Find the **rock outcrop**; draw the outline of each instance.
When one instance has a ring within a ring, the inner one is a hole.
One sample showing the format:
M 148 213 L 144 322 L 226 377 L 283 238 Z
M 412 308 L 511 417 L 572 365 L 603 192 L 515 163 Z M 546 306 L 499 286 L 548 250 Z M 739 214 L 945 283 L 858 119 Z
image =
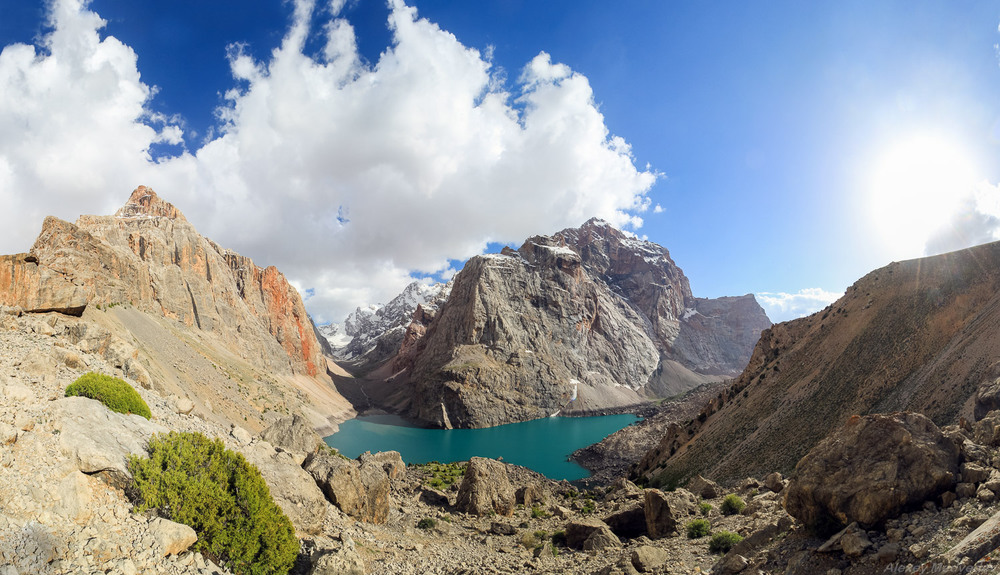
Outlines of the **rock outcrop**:
M 471 258 L 456 277 L 448 299 L 434 312 L 418 307 L 397 356 L 368 377 L 384 378 L 388 385 L 375 386 L 366 397 L 419 421 L 441 427 L 486 427 L 547 416 L 557 412 L 591 412 L 614 406 L 632 406 L 736 375 L 744 366 L 761 331 L 771 325 L 752 295 L 712 300 L 694 298 L 687 279 L 663 247 L 628 236 L 604 222 L 592 219 L 580 228 L 528 239 L 519 249 Z
M 310 407 L 319 416 L 313 425 L 331 427 L 350 414 L 350 406 L 336 391 L 327 373 L 326 358 L 298 293 L 275 267 L 259 268 L 252 261 L 201 236 L 176 207 L 157 196 L 152 190 L 140 185 L 113 216 L 81 216 L 74 224 L 52 217 L 46 218 L 39 235 L 29 253 L 0 257 L 0 305 L 15 306 L 29 313 L 55 312 L 86 317 L 128 343 L 132 355 L 119 357 L 118 368 L 144 385 L 155 385 L 161 390 L 195 402 L 182 408 L 212 412 L 206 400 L 218 393 L 219 416 L 260 428 L 265 409 Z M 262 400 L 260 405 L 237 409 L 228 406 L 234 395 L 219 392 L 220 385 L 211 385 L 187 375 L 186 358 L 214 367 L 229 388 L 235 379 Z M 94 335 L 79 334 L 82 341 Z
M 504 516 L 509 516 L 514 512 L 515 490 L 508 477 L 504 464 L 494 460 L 477 457 L 472 457 L 467 467 L 457 495 L 456 508 L 460 511 L 475 515 L 497 514 Z
M 309 455 L 303 465 L 304 469 L 311 474 L 329 500 L 343 512 L 361 521 L 372 523 L 384 523 L 388 517 L 390 504 L 390 487 L 388 475 L 383 467 L 372 462 L 359 463 L 329 451 L 319 451 Z
M 843 298 L 811 316 L 773 326 L 763 333 L 745 370 L 728 389 L 720 391 L 692 422 L 673 426 L 633 471 L 635 477 L 682 484 L 699 473 L 717 480 L 732 480 L 775 472 L 788 473 L 811 448 L 855 414 L 907 411 L 922 413 L 941 426 L 981 417 L 993 404 L 991 387 L 1000 375 L 996 363 L 1000 350 L 1000 243 L 992 243 L 937 256 L 895 263 L 869 273 L 847 289 Z

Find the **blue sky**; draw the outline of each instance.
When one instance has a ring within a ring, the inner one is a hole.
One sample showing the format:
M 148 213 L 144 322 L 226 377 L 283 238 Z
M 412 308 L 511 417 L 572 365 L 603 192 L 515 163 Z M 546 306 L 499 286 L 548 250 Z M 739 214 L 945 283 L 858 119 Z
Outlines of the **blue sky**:
M 552 232 L 597 214 L 667 247 L 701 297 L 756 293 L 773 319 L 782 320 L 822 307 L 861 275 L 890 262 L 996 239 L 1000 214 L 998 148 L 1000 144 L 1000 2 L 634 2 L 410 1 L 417 18 L 405 17 L 407 7 L 371 0 L 325 3 L 268 1 L 160 2 L 112 0 L 41 2 L 0 0 L 0 102 L 0 197 L 20 215 L 0 232 L 0 251 L 24 251 L 48 212 L 72 221 L 80 213 L 110 213 L 138 183 L 148 184 L 177 205 L 204 234 L 265 264 L 275 264 L 312 295 L 306 304 L 320 320 L 337 321 L 355 305 L 386 300 L 414 274 L 450 275 L 455 262 L 496 243 L 518 243 L 529 235 Z M 36 46 L 33 57 L 13 58 L 17 43 Z M 391 14 L 410 24 L 387 27 Z

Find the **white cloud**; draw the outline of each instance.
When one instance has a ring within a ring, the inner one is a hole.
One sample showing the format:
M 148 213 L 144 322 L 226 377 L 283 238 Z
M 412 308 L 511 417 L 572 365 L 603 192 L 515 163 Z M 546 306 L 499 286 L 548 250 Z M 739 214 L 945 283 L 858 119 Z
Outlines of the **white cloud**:
M 663 207 L 659 204 L 656 204 L 653 210 L 653 214 L 658 214 L 663 212 L 665 211 Z
M 409 281 L 410 272 L 445 272 L 449 259 L 464 259 L 482 250 L 488 242 L 518 242 L 531 235 L 552 232 L 598 215 L 619 226 L 639 227 L 650 200 L 645 196 L 659 174 L 636 168 L 627 142 L 609 133 L 586 78 L 542 52 L 525 66 L 516 85 L 506 86 L 490 61 L 398 0 L 390 1 L 393 43 L 371 67 L 362 63 L 350 23 L 334 16 L 316 26 L 317 14 L 337 14 L 344 2 L 334 0 L 315 13 L 313 1 L 297 0 L 294 19 L 283 41 L 267 61 L 255 61 L 237 46 L 229 54 L 235 84 L 220 115 L 224 124 L 195 152 L 153 162 L 148 149 L 155 142 L 178 143 L 179 124 L 148 114 L 152 90 L 141 81 L 135 52 L 112 37 L 99 38 L 103 21 L 79 0 L 55 0 L 43 53 L 24 45 L 7 46 L 0 57 L 0 199 L 8 208 L 0 217 L 0 252 L 26 250 L 47 212 L 72 220 L 80 213 L 111 213 L 137 184 L 148 184 L 181 209 L 202 233 L 265 264 L 276 265 L 303 287 L 316 289 L 308 308 L 321 320 L 340 320 L 355 304 L 387 300 Z M 319 56 L 302 52 L 309 30 L 322 30 L 325 42 Z
M 773 292 L 762 292 L 755 294 L 771 321 L 777 323 L 805 316 L 820 310 L 840 298 L 844 293 L 832 292 L 819 288 L 805 288 L 795 293 Z
M 963 199 L 958 210 L 937 232 L 928 239 L 925 248 L 926 255 L 933 255 L 970 247 L 1000 239 L 1000 187 L 982 181 L 976 188 L 974 192 Z

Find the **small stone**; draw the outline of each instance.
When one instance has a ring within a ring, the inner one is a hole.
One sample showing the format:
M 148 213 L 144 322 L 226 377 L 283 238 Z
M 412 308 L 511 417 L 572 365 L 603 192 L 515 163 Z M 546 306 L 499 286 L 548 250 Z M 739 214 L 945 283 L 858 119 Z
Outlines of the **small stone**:
M 765 476 L 764 481 L 764 485 L 771 491 L 775 493 L 780 493 L 784 488 L 784 483 L 782 475 L 776 471 Z
M 745 570 L 749 564 L 749 560 L 741 555 L 737 554 L 727 554 L 723 559 L 721 563 L 721 573 L 728 575 L 734 575 Z
M 966 498 L 975 496 L 977 492 L 975 484 L 969 483 L 964 482 L 962 483 L 958 483 L 955 489 L 958 498 Z
M 231 436 L 235 439 L 242 445 L 247 445 L 252 441 L 252 437 L 248 431 L 239 426 L 234 424 L 231 430 Z
M 985 503 L 989 503 L 995 500 L 996 496 L 994 492 L 984 486 L 981 486 L 976 493 L 976 497 L 980 502 Z
M 947 491 L 941 495 L 941 508 L 949 508 L 956 501 L 957 497 L 956 493 L 951 491 Z
M 879 548 L 876 554 L 876 559 L 879 563 L 884 564 L 892 563 L 897 560 L 900 550 L 900 545 L 897 543 L 888 543 Z

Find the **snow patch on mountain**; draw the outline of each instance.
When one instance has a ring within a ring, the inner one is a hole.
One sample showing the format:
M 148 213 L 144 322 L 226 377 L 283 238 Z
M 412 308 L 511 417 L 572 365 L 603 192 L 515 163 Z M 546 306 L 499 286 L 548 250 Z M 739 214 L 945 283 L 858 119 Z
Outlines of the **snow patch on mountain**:
M 430 285 L 417 281 L 408 285 L 401 293 L 386 304 L 376 304 L 359 307 L 344 320 L 342 331 L 332 332 L 333 339 L 324 331 L 325 325 L 319 330 L 330 343 L 337 358 L 347 360 L 356 359 L 374 350 L 383 337 L 395 335 L 399 337 L 410 322 L 416 307 L 435 308 L 446 300 L 452 287 L 452 283 L 438 283 Z

